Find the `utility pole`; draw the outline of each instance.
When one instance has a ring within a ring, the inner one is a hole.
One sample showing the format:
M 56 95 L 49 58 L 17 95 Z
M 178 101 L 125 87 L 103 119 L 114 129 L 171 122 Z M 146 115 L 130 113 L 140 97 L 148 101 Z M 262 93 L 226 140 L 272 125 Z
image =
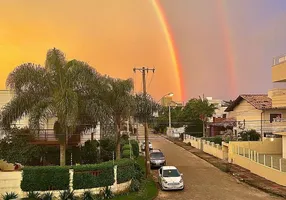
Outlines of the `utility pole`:
M 147 99 L 146 82 L 146 72 L 152 71 L 154 74 L 155 70 L 153 67 L 152 69 L 147 67 L 143 67 L 141 68 L 134 68 L 133 70 L 135 74 L 136 71 L 140 71 L 142 74 L 143 89 L 143 93 L 145 101 L 144 110 L 145 110 L 144 115 L 144 125 L 145 143 L 145 160 L 146 172 L 146 176 L 147 178 L 150 174 L 150 162 L 149 147 L 149 143 L 148 126 L 147 109 Z

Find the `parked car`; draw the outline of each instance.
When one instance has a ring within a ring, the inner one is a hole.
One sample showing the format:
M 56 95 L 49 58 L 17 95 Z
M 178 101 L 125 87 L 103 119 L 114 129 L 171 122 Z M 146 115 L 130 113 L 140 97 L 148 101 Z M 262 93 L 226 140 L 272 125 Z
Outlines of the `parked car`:
M 153 149 L 149 151 L 151 152 L 149 153 L 157 152 L 161 152 L 161 150 L 159 149 Z
M 162 190 L 183 190 L 184 188 L 184 182 L 182 177 L 184 175 L 180 173 L 176 167 L 172 166 L 164 166 L 159 169 L 159 175 L 158 180 Z
M 145 142 L 144 140 L 141 146 L 141 150 L 144 151 L 145 151 Z M 149 140 L 149 150 L 153 150 L 153 148 L 151 142 Z
M 167 165 L 166 164 L 166 160 L 164 155 L 160 150 L 156 149 L 157 150 L 152 150 L 150 153 L 150 162 L 151 168 L 155 167 L 159 167 Z

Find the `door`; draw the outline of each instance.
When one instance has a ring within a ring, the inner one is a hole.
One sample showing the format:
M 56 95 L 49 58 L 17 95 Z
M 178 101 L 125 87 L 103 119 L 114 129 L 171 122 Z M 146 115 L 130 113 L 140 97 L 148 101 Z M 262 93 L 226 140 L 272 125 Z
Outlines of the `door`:
M 162 178 L 162 168 L 161 168 L 157 171 L 159 171 L 158 181 L 161 186 Z

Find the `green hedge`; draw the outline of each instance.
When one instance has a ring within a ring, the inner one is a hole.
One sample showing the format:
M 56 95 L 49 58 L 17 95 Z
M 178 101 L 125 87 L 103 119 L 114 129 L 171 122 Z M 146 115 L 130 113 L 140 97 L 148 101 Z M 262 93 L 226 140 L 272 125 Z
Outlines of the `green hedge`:
M 73 167 L 74 171 L 73 182 L 73 188 L 76 189 L 85 189 L 92 188 L 109 186 L 113 185 L 114 181 L 114 173 L 112 160 L 108 162 L 105 162 L 100 164 L 84 165 L 75 166 Z
M 131 148 L 132 147 L 128 144 L 125 144 L 122 148 L 123 152 L 125 150 L 130 150 Z
M 132 146 L 133 155 L 137 158 L 139 155 L 139 145 L 137 141 L 135 140 L 131 140 L 130 142 Z
M 115 163 L 117 166 L 117 183 L 123 183 L 128 181 L 132 179 L 135 175 L 135 170 L 134 161 L 129 159 L 121 159 Z
M 122 157 L 123 158 L 130 158 L 130 150 L 123 150 Z M 131 155 L 132 157 L 132 152 Z
M 22 175 L 21 188 L 24 191 L 40 191 L 59 190 L 65 190 L 69 189 L 69 168 L 67 167 L 51 166 L 43 166 L 39 167 L 24 167 Z

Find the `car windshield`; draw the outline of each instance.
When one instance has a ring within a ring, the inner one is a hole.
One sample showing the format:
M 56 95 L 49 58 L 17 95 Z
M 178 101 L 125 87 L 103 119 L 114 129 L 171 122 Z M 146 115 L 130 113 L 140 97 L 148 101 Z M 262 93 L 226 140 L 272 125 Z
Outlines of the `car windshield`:
M 179 177 L 180 175 L 177 169 L 172 169 L 168 170 L 163 170 L 163 177 Z
M 163 153 L 161 152 L 155 152 L 150 154 L 150 158 L 160 158 L 164 157 Z

